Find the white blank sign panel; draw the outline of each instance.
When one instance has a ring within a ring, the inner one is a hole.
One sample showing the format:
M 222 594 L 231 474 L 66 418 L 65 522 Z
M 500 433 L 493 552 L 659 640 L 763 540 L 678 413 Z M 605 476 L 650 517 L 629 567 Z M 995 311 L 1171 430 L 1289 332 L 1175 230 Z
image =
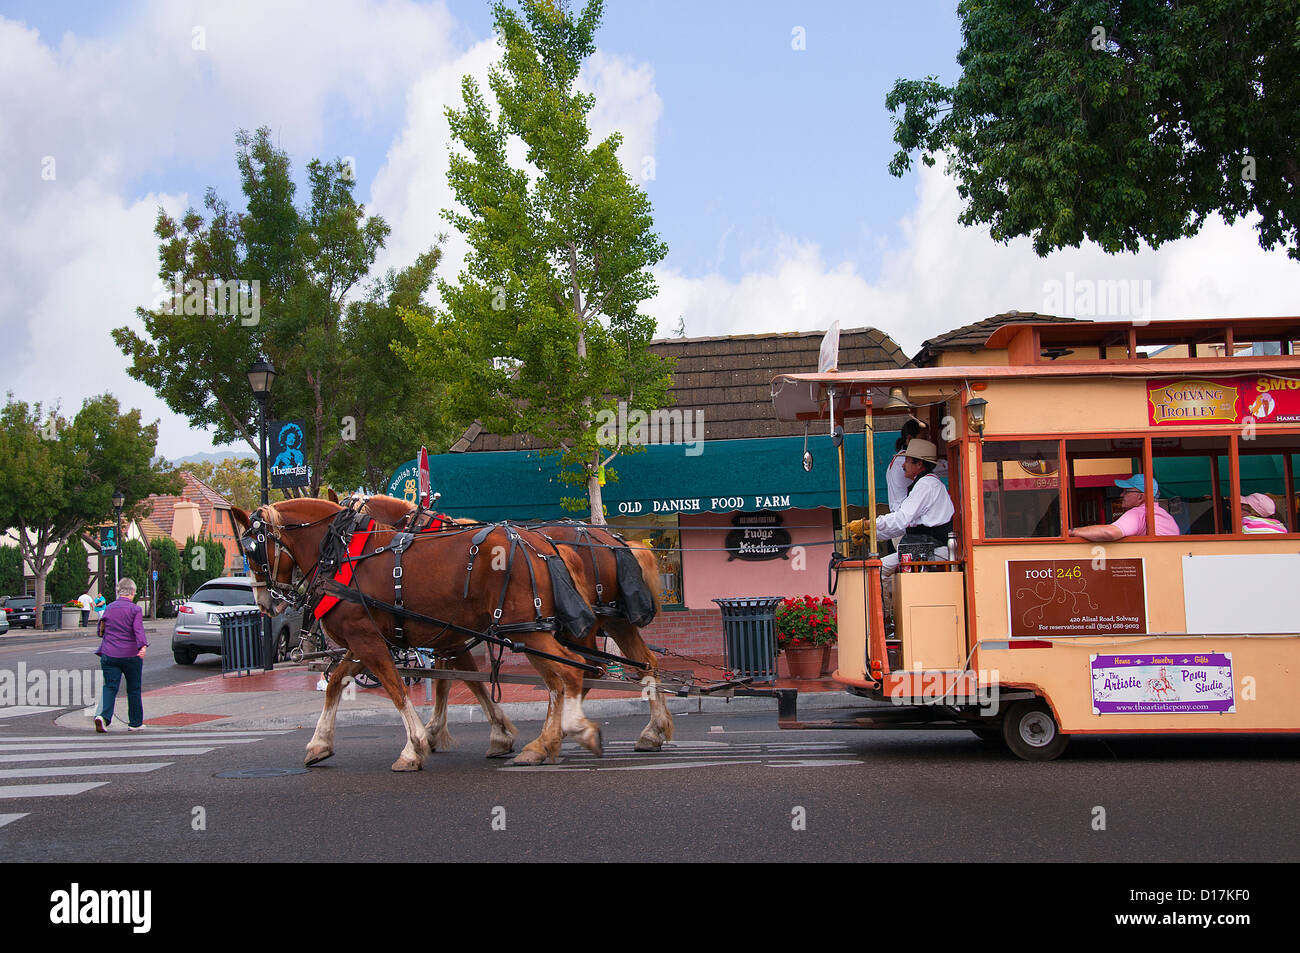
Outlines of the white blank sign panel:
M 1300 554 L 1244 554 L 1225 555 L 1184 556 L 1182 560 L 1187 632 L 1208 634 L 1249 633 L 1300 633 Z

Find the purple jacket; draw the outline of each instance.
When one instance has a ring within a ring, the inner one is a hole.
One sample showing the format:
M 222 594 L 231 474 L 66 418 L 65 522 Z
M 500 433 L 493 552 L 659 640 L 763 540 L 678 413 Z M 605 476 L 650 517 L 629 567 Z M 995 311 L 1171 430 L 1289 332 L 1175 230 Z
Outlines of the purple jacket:
M 129 658 L 137 655 L 141 647 L 149 645 L 144 629 L 142 608 L 129 599 L 119 598 L 107 606 L 102 615 L 103 635 L 101 644 L 96 654 L 113 658 Z

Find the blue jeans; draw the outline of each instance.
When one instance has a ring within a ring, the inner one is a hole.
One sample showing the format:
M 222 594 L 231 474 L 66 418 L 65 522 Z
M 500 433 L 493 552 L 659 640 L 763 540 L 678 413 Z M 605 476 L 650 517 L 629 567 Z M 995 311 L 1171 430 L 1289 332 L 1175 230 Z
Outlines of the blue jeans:
M 119 658 L 100 656 L 101 668 L 104 678 L 102 701 L 102 716 L 106 725 L 112 722 L 115 701 L 122 677 L 125 676 L 127 685 L 129 724 L 132 728 L 143 725 L 142 680 L 143 659 L 137 656 L 126 658 Z

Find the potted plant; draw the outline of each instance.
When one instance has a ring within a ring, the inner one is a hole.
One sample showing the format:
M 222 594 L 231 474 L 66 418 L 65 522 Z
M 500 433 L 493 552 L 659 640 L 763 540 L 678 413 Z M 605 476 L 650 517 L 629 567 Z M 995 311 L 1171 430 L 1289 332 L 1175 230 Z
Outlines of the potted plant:
M 63 604 L 62 611 L 62 624 L 63 628 L 71 628 L 80 626 L 80 620 L 81 606 L 79 600 L 73 599 Z
M 776 614 L 776 631 L 778 647 L 785 652 L 791 677 L 797 679 L 814 679 L 820 676 L 830 647 L 836 640 L 836 620 L 834 599 L 806 595 L 799 598 L 785 598 L 778 607 Z

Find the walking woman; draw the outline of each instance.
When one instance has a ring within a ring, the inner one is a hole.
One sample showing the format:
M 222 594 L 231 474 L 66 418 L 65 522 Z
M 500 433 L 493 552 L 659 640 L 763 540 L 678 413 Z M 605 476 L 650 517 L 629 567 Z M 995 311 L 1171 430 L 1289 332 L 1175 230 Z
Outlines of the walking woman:
M 115 700 L 122 678 L 126 677 L 128 701 L 128 731 L 141 730 L 144 721 L 141 689 L 143 664 L 148 644 L 143 625 L 142 608 L 133 602 L 137 589 L 135 582 L 129 578 L 122 578 L 117 585 L 117 600 L 107 606 L 100 619 L 99 629 L 102 640 L 98 652 L 104 679 L 101 713 L 94 718 L 96 732 L 105 733 L 113 718 Z

